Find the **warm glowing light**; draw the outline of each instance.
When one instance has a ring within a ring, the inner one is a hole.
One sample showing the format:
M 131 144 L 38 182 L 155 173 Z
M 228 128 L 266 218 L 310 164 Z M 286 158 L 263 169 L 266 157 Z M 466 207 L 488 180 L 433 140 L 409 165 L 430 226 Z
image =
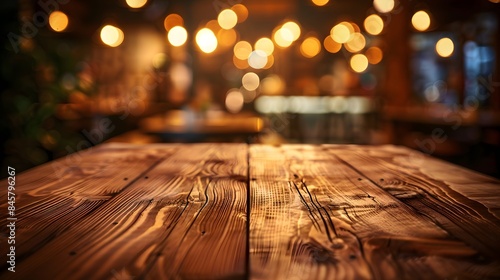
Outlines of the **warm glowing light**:
M 336 113 L 342 113 L 346 112 L 349 104 L 348 103 L 345 97 L 341 96 L 333 96 L 329 101 L 329 108 L 331 112 Z
M 267 57 L 267 62 L 265 66 L 264 65 L 263 69 L 267 69 L 271 68 L 274 64 L 274 57 L 272 54 Z
M 186 42 L 187 38 L 187 33 L 186 29 L 180 26 L 175 26 L 169 30 L 167 37 L 170 44 L 174 46 L 181 46 Z
M 311 58 L 315 56 L 320 52 L 321 48 L 321 44 L 319 40 L 317 38 L 313 37 L 307 37 L 302 43 L 300 47 L 300 51 L 303 56 L 309 58 Z
M 221 28 L 217 20 L 211 20 L 207 22 L 204 27 L 205 27 L 213 31 L 215 35 L 215 33 L 219 32 L 217 31 L 221 30 Z
M 338 43 L 345 43 L 350 40 L 352 26 L 350 26 L 350 24 L 346 22 L 341 22 L 332 28 L 330 33 L 333 40 Z
M 162 53 L 158 53 L 153 56 L 152 61 L 153 66 L 157 69 L 161 68 L 166 62 L 168 58 L 167 58 L 166 54 Z
M 395 4 L 394 0 L 374 0 L 373 3 L 374 7 L 378 12 L 383 13 L 387 13 L 392 11 L 395 5 Z
M 313 3 L 318 6 L 322 6 L 326 5 L 329 1 L 330 0 L 312 0 Z
M 229 9 L 225 9 L 220 12 L 218 16 L 217 21 L 222 29 L 230 29 L 234 27 L 237 24 L 238 20 L 237 14 L 233 10 Z
M 412 17 L 411 21 L 414 28 L 419 31 L 424 31 L 428 29 L 430 25 L 430 17 L 428 13 L 424 11 L 421 10 L 421 11 L 416 12 Z
M 378 47 L 371 47 L 367 49 L 365 54 L 370 64 L 378 64 L 382 59 L 383 58 L 383 54 L 382 50 Z
M 269 113 L 282 113 L 286 112 L 287 106 L 288 108 L 287 103 L 288 103 L 286 98 L 282 96 L 261 96 L 255 100 L 255 105 L 254 103 L 255 108 L 258 112 L 266 114 Z
M 445 38 L 447 37 L 440 39 L 436 44 L 435 49 L 439 56 L 443 57 L 447 57 L 451 56 L 454 50 L 454 46 L 453 41 L 449 38 Z
M 174 89 L 181 91 L 185 91 L 186 90 L 191 86 L 192 82 L 192 73 L 191 69 L 184 64 L 182 63 L 173 63 L 171 66 L 169 71 L 170 75 L 169 74 Z
M 204 29 L 199 30 L 197 34 L 195 39 L 197 44 L 201 51 L 205 53 L 212 53 L 216 49 L 218 44 L 217 39 L 213 31 L 207 28 L 202 28 Z
M 226 47 L 228 47 L 233 46 L 236 41 L 238 36 L 237 35 L 236 31 L 234 29 L 224 30 L 226 29 L 222 29 L 217 32 L 218 43 L 219 42 L 221 46 Z
M 259 77 L 256 73 L 252 72 L 247 72 L 242 78 L 242 84 L 245 89 L 250 91 L 255 90 L 259 87 L 260 83 L 260 81 Z
M 233 47 L 234 54 L 237 58 L 241 60 L 245 60 L 249 58 L 251 51 L 252 53 L 252 47 L 249 42 L 243 41 L 239 41 L 239 42 L 235 44 L 234 49 Z
M 126 0 L 127 5 L 132 8 L 140 8 L 144 6 L 147 2 L 147 0 Z
M 67 15 L 62 12 L 58 11 L 55 11 L 50 14 L 49 19 L 49 24 L 52 29 L 57 32 L 59 32 L 63 31 L 67 28 L 69 21 Z
M 267 38 L 268 37 L 264 37 L 260 39 L 255 43 L 255 49 L 264 51 L 268 56 L 272 54 L 274 50 L 274 45 L 271 39 Z
M 257 95 L 257 92 L 255 91 L 249 91 L 242 87 L 240 87 L 239 91 L 243 94 L 244 102 L 246 103 L 248 103 L 253 102 Z
M 264 68 L 268 61 L 267 55 L 264 51 L 260 50 L 256 50 L 252 51 L 248 58 L 248 62 L 249 66 L 255 69 L 260 69 Z
M 106 25 L 101 29 L 100 36 L 103 43 L 107 45 L 112 47 L 116 47 L 120 45 L 123 42 L 124 38 L 124 34 L 122 30 L 114 26 L 110 25 Z
M 353 22 L 348 22 L 350 27 L 352 28 L 351 34 L 354 33 L 361 33 L 361 30 L 357 24 Z
M 237 89 L 231 89 L 227 94 L 226 96 L 225 103 L 227 110 L 232 113 L 236 113 L 240 112 L 243 107 L 244 103 L 244 97 L 242 93 Z
M 341 50 L 342 45 L 334 41 L 331 36 L 328 36 L 324 39 L 323 44 L 324 48 L 329 52 L 332 53 L 336 53 Z
M 262 80 L 261 87 L 261 91 L 263 94 L 272 95 L 278 95 L 283 93 L 285 89 L 285 85 L 284 81 L 280 78 L 280 76 L 273 74 L 271 74 Z
M 237 4 L 230 8 L 237 14 L 238 23 L 244 22 L 248 17 L 248 9 L 242 4 Z
M 237 58 L 239 57 L 233 56 L 233 63 L 235 66 L 237 68 L 242 70 L 247 68 L 249 67 L 247 59 L 242 59 L 244 60 Z
M 500 0 L 489 0 L 490 2 L 495 3 L 500 3 Z
M 301 32 L 300 26 L 295 22 L 291 21 L 284 23 L 281 29 L 289 30 L 293 36 L 293 37 L 292 41 L 296 41 L 300 36 Z
M 172 28 L 176 26 L 183 26 L 184 22 L 182 17 L 180 15 L 176 14 L 169 14 L 164 20 L 164 28 L 168 31 Z
M 345 45 L 346 48 L 349 52 L 354 53 L 361 51 L 365 46 L 366 44 L 366 40 L 364 36 L 360 33 L 353 33 L 350 38 L 350 39 Z
M 368 66 L 368 60 L 366 56 L 362 54 L 357 54 L 353 56 L 352 56 L 350 60 L 350 65 L 352 69 L 356 72 L 360 73 L 366 70 Z
M 375 14 L 372 14 L 367 17 L 364 21 L 364 27 L 367 32 L 372 35 L 377 35 L 381 33 L 384 27 L 384 25 L 383 21 L 381 17 Z
M 293 42 L 293 37 L 294 37 L 291 31 L 287 29 L 284 29 L 280 28 L 274 33 L 273 38 L 276 44 L 281 47 L 285 48 L 290 46 Z

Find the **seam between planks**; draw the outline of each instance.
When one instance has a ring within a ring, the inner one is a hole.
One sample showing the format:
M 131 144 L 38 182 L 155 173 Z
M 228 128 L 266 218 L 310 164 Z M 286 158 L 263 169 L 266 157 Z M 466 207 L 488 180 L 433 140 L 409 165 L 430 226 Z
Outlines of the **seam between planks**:
M 251 203 L 251 199 L 250 180 L 251 182 L 250 173 L 250 148 L 250 144 L 247 144 L 247 170 L 246 193 L 246 197 L 247 195 L 246 204 L 247 202 L 246 209 L 247 214 L 246 221 L 246 240 L 245 244 L 246 248 L 245 255 L 246 260 L 245 261 L 245 279 L 249 280 L 250 278 L 250 219 Z

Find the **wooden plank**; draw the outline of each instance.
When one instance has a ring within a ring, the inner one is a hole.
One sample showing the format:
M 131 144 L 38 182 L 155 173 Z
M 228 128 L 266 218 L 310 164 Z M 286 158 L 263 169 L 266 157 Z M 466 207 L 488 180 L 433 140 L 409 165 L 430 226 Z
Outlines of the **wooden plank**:
M 27 279 L 35 277 L 41 279 L 106 279 L 124 277 L 133 277 L 150 279 L 243 277 L 245 272 L 246 230 L 246 185 L 247 173 L 246 161 L 240 162 L 238 157 L 246 154 L 246 145 L 223 145 L 223 150 L 212 144 L 176 146 L 175 153 L 144 174 L 125 189 L 103 203 L 97 210 L 83 217 L 74 225 L 39 249 L 20 263 L 16 275 L 1 275 L 11 279 Z M 193 165 L 199 166 L 199 171 L 191 170 Z M 219 177 L 205 176 L 216 172 Z M 217 168 L 223 162 L 225 166 Z
M 411 160 L 405 161 L 401 159 L 408 158 L 409 152 L 405 149 L 394 149 L 390 147 L 383 147 L 375 153 L 363 147 L 352 148 L 348 151 L 339 149 L 332 150 L 335 154 L 351 165 L 357 170 L 367 176 L 379 186 L 420 213 L 430 217 L 438 224 L 455 236 L 478 249 L 484 255 L 494 259 L 500 259 L 500 244 L 497 237 L 500 236 L 500 219 L 490 212 L 488 206 L 500 207 L 500 201 L 485 203 L 479 203 L 476 199 L 480 201 L 488 196 L 499 197 L 500 189 L 494 190 L 491 186 L 491 182 L 500 187 L 500 182 L 492 178 L 479 174 L 475 174 L 462 168 L 450 165 L 450 169 L 438 169 L 426 174 L 425 171 L 435 166 L 443 165 L 428 157 L 421 159 L 419 164 Z M 469 182 L 460 173 L 472 175 Z M 469 198 L 466 194 L 472 195 L 474 190 L 480 195 L 473 195 L 474 199 Z M 453 177 L 459 178 L 456 182 Z
M 83 217 L 95 211 L 107 201 L 121 192 L 140 177 L 142 173 L 172 152 L 174 147 L 152 148 L 143 147 L 134 151 L 129 148 L 120 149 L 112 145 L 104 145 L 81 152 L 73 158 L 63 158 L 54 162 L 43 165 L 16 176 L 16 216 L 17 220 L 16 225 L 16 253 L 18 261 L 24 259 L 56 238 L 78 222 Z M 0 199 L 2 203 L 0 208 L 7 209 L 6 188 L 2 188 Z M 6 211 L 1 213 L 0 226 L 4 228 L 7 222 Z M 0 240 L 3 244 L 7 244 L 7 236 L 1 235 Z M 2 269 L 7 266 L 2 262 Z M 2 185 L 8 185 L 3 180 Z
M 467 278 L 500 277 L 497 260 L 482 262 L 483 258 L 479 251 L 441 228 L 430 218 L 422 215 L 375 184 L 369 179 L 329 153 L 328 148 L 298 145 L 275 147 L 253 145 L 250 150 L 251 203 L 250 218 L 250 265 L 251 277 L 255 279 L 346 279 L 390 278 L 395 279 L 433 279 L 459 276 Z M 369 160 L 354 165 L 370 165 Z

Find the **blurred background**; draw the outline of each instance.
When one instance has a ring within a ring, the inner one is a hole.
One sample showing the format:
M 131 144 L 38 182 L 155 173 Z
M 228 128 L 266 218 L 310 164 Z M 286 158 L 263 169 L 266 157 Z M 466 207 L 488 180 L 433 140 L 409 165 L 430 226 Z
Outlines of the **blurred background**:
M 286 143 L 337 143 L 402 145 L 499 178 L 500 149 L 499 0 L 356 0 L 179 0 L 175 1 L 157 0 L 17 0 L 1 2 L 2 39 L 1 64 L 1 154 L 3 166 L 10 165 L 21 171 L 54 159 L 84 150 L 103 142 L 153 143 L 158 142 L 237 142 L 277 144 Z

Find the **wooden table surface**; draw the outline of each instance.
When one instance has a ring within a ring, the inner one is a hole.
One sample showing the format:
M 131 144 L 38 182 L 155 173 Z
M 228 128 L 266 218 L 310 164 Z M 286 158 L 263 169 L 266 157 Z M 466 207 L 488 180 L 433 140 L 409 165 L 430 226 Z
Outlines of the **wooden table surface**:
M 7 231 L 7 180 L 2 180 L 1 197 L 1 251 L 3 258 L 0 279 L 349 279 L 500 279 L 500 181 L 397 146 L 311 145 L 290 145 L 276 146 L 233 144 L 104 144 L 16 175 L 16 273 L 8 272 L 6 263 Z

